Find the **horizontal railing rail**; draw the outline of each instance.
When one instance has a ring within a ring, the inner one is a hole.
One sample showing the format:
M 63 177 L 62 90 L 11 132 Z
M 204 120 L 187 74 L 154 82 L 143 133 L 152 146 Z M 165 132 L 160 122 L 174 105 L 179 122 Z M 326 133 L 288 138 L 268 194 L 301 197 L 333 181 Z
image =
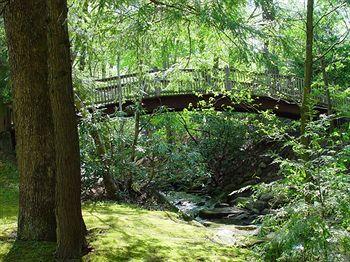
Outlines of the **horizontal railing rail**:
M 96 79 L 94 87 L 89 90 L 92 96 L 92 103 L 99 105 L 114 103 L 119 103 L 120 107 L 123 101 L 149 97 L 158 97 L 166 95 L 222 93 L 226 91 L 244 92 L 247 91 L 256 96 L 265 96 L 300 104 L 302 99 L 302 94 L 304 86 L 304 79 L 296 76 L 265 73 L 257 73 L 241 71 L 227 67 L 225 68 L 214 68 L 209 70 L 197 69 L 172 69 L 164 70 L 154 69 L 140 73 L 132 73 L 100 79 Z M 321 94 L 316 96 L 318 106 L 326 106 L 326 96 Z M 350 105 L 349 99 L 345 99 L 345 102 Z

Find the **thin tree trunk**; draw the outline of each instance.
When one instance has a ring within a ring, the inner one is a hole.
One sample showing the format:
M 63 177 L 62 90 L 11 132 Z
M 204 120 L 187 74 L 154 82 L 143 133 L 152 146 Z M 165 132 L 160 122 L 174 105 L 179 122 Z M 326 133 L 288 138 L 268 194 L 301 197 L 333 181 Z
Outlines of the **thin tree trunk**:
M 82 40 L 80 44 L 82 45 L 80 49 L 79 65 L 79 69 L 80 71 L 84 71 L 86 66 L 87 52 L 87 46 L 85 42 L 85 39 Z M 83 22 L 87 23 L 88 21 L 87 16 L 88 18 L 89 13 L 88 11 L 89 5 L 89 1 L 85 1 L 82 8 L 83 15 L 82 20 L 83 18 Z
M 117 185 L 113 178 L 112 174 L 111 176 L 110 166 L 106 157 L 106 150 L 101 138 L 96 128 L 92 127 L 90 134 L 94 141 L 96 148 L 97 154 L 103 164 L 104 169 L 103 178 L 103 183 L 104 183 L 108 199 L 115 200 L 117 199 L 117 194 L 119 190 Z
M 321 58 L 321 66 L 323 78 L 324 83 L 325 87 L 326 96 L 327 104 L 327 114 L 330 115 L 332 114 L 332 107 L 330 94 L 329 85 L 329 80 L 328 75 L 326 69 L 326 65 L 324 59 L 325 58 Z
M 136 148 L 138 144 L 138 140 L 140 131 L 140 113 L 138 108 L 136 108 L 134 122 L 135 120 L 134 131 L 134 135 L 131 154 L 130 160 L 133 161 L 131 162 L 135 161 L 136 155 Z
M 80 196 L 81 188 L 80 161 L 79 141 L 74 103 L 70 47 L 67 22 L 67 4 L 66 0 L 48 0 L 49 22 L 48 45 L 49 63 L 48 61 L 51 105 L 54 119 L 54 128 L 57 172 L 56 179 L 56 206 L 57 228 L 57 245 L 56 256 L 60 259 L 73 259 L 80 258 L 85 236 L 84 227 L 81 209 L 81 200 Z
M 306 136 L 305 137 L 307 123 L 310 119 L 312 114 L 311 101 L 310 97 L 313 69 L 312 71 L 313 63 L 313 39 L 314 37 L 313 18 L 314 0 L 308 0 L 307 5 L 307 18 L 306 31 L 307 35 L 306 42 L 306 46 L 305 69 L 305 77 L 302 103 L 301 112 L 301 133 L 302 143 L 306 146 L 308 146 L 308 140 Z
M 14 93 L 14 108 L 18 166 L 20 177 L 19 196 L 18 239 L 27 240 L 39 240 L 54 241 L 56 237 L 55 198 L 55 161 L 53 127 L 52 116 L 47 82 L 48 78 L 47 61 L 47 20 L 46 1 L 42 0 L 13 0 L 8 2 L 5 14 L 6 33 L 8 42 L 12 81 Z
M 79 60 L 79 69 L 80 71 L 84 71 L 85 70 L 86 60 L 86 47 L 84 43 L 84 47 L 83 45 L 80 50 L 81 50 L 80 53 L 81 51 L 80 55 Z
M 166 139 L 168 144 L 171 145 L 175 145 L 175 141 L 176 133 L 174 127 L 173 129 L 172 118 L 172 113 L 166 113 L 165 118 L 166 116 L 166 127 L 165 125 L 166 133 Z
M 263 50 L 267 64 L 267 73 L 271 74 L 275 74 L 278 75 L 279 73 L 279 69 L 277 65 L 273 61 L 275 54 L 271 52 L 270 43 L 271 41 L 267 38 L 264 42 L 264 46 Z M 271 23 L 275 21 L 276 17 L 276 13 L 274 0 L 266 0 L 258 4 L 261 6 L 262 10 L 262 14 L 263 18 L 267 23 Z
M 134 135 L 133 141 L 131 149 L 131 153 L 130 160 L 131 162 L 135 162 L 136 160 L 136 150 L 138 143 L 139 136 L 140 130 L 140 113 L 139 108 L 136 108 L 135 115 Z M 126 187 L 129 192 L 129 193 L 133 191 L 132 189 L 133 179 L 133 171 L 131 170 L 129 170 L 128 175 L 126 179 Z
M 94 125 L 96 123 L 93 123 L 93 124 L 90 131 L 89 132 L 95 144 L 97 154 L 103 164 L 104 169 L 103 178 L 103 183 L 104 183 L 108 199 L 115 200 L 117 199 L 117 194 L 119 190 L 118 186 L 112 176 L 106 156 L 106 149 L 103 142 L 97 129 Z M 81 102 L 78 97 L 77 101 L 76 106 L 84 118 L 88 118 L 89 112 L 85 107 L 82 101 Z
M 327 114 L 328 116 L 332 115 L 333 112 L 332 107 L 332 102 L 330 93 L 329 82 L 329 76 L 326 70 L 326 66 L 324 58 L 322 57 L 320 61 L 321 63 L 321 67 L 324 84 L 326 96 L 327 110 Z M 329 131 L 331 131 L 334 129 L 335 125 L 335 122 L 332 118 L 330 121 L 330 127 Z

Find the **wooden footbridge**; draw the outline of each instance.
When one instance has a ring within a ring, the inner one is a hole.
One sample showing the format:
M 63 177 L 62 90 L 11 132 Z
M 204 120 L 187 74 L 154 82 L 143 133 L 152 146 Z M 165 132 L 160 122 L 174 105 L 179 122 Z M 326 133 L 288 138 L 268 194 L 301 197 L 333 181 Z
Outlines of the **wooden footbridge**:
M 230 107 L 239 112 L 259 112 L 263 110 L 271 110 L 279 116 L 297 120 L 300 116 L 300 108 L 304 83 L 303 79 L 295 76 L 244 72 L 227 68 L 221 69 L 204 70 L 184 69 L 162 70 L 152 70 L 145 73 L 135 73 L 100 79 L 96 80 L 94 86 L 87 90 L 92 98 L 90 102 L 107 114 L 112 114 L 118 111 L 123 111 L 132 116 L 131 106 L 139 101 L 146 113 L 152 113 L 160 107 L 164 107 L 174 111 L 180 111 L 186 108 L 195 108 L 201 106 L 204 102 L 208 103 L 217 110 L 223 110 Z M 318 96 L 315 108 L 319 113 L 326 113 L 326 101 L 325 96 Z

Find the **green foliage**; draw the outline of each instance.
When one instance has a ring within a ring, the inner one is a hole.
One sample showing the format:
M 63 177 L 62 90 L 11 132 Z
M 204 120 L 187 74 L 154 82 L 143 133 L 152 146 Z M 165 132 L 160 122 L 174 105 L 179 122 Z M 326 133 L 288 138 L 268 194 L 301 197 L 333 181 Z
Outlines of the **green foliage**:
M 9 79 L 9 71 L 8 58 L 6 44 L 4 25 L 3 21 L 0 17 L 0 100 L 2 103 L 6 103 L 10 102 L 12 98 Z
M 267 185 L 262 185 L 258 190 L 258 195 L 268 191 L 273 194 L 275 199 L 273 204 L 276 209 L 274 213 L 266 217 L 263 222 L 262 234 L 269 240 L 259 248 L 267 260 L 272 261 L 347 261 L 350 255 L 348 251 L 348 245 L 350 238 L 350 209 L 348 204 L 350 200 L 349 194 L 350 182 L 349 176 L 350 142 L 348 134 L 349 126 L 344 127 L 329 134 L 329 123 L 326 118 L 317 122 L 311 123 L 308 128 L 308 136 L 311 142 L 307 151 L 297 139 L 289 138 L 286 145 L 292 147 L 297 157 L 293 159 L 275 159 L 280 165 L 284 179 Z
M 157 0 L 151 3 L 142 0 L 136 1 L 121 1 L 117 3 L 108 0 L 106 1 L 73 1 L 70 10 L 70 23 L 76 69 L 84 71 L 96 76 L 116 73 L 117 59 L 121 57 L 121 64 L 122 72 L 132 71 L 138 68 L 140 62 L 150 68 L 168 68 L 178 64 L 182 67 L 194 67 L 207 63 L 213 64 L 217 62 L 221 65 L 225 64 L 244 69 L 251 68 L 247 63 L 264 62 L 270 62 L 271 58 L 259 61 L 261 51 L 256 42 L 251 42 L 252 38 L 264 38 L 265 26 L 256 26 L 258 19 L 246 19 L 250 14 L 251 6 L 247 5 L 246 1 L 203 1 L 205 2 L 176 0 L 162 2 Z M 272 10 L 272 5 L 267 1 L 260 1 L 259 6 Z M 259 68 L 261 65 L 253 66 Z
M 194 187 L 199 187 L 206 183 L 210 176 L 204 163 L 203 158 L 199 151 L 190 144 L 186 143 L 186 136 L 178 121 L 177 116 L 171 114 L 165 113 L 159 115 L 149 116 L 143 116 L 141 119 L 141 128 L 136 147 L 136 152 L 135 159 L 131 159 L 134 135 L 134 121 L 131 119 L 117 119 L 96 123 L 92 123 L 88 120 L 82 124 L 80 129 L 81 141 L 81 151 L 83 171 L 83 179 L 84 191 L 88 190 L 93 188 L 106 171 L 97 154 L 95 145 L 89 133 L 89 129 L 93 128 L 97 128 L 100 135 L 107 150 L 105 157 L 109 164 L 109 168 L 117 181 L 124 181 L 128 174 L 132 173 L 134 180 L 134 188 L 140 190 L 144 187 L 152 186 L 161 189 L 166 189 L 175 188 L 184 190 Z
M 201 153 L 212 173 L 212 181 L 216 186 L 224 175 L 229 175 L 232 171 L 232 163 L 240 160 L 243 155 L 244 148 L 247 144 L 247 141 L 252 138 L 249 134 L 249 128 L 248 124 L 250 117 L 239 116 L 235 113 L 226 112 L 222 113 L 218 113 L 214 111 L 209 110 L 202 114 L 194 114 L 193 119 L 199 127 L 200 131 L 198 146 Z

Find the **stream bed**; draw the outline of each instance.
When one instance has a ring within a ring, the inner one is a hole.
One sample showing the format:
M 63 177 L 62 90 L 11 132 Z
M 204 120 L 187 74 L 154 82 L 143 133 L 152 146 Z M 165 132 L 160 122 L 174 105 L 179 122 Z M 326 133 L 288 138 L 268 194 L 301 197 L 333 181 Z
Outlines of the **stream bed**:
M 220 244 L 232 246 L 243 246 L 248 245 L 246 240 L 250 237 L 258 235 L 260 229 L 259 225 L 254 224 L 254 220 L 257 218 L 257 214 L 252 214 L 249 210 L 235 206 L 231 206 L 226 203 L 218 203 L 209 196 L 204 195 L 192 194 L 184 192 L 179 192 L 171 191 L 164 194 L 165 198 L 177 209 L 186 216 L 192 219 L 194 222 L 211 229 L 213 233 L 212 241 Z

